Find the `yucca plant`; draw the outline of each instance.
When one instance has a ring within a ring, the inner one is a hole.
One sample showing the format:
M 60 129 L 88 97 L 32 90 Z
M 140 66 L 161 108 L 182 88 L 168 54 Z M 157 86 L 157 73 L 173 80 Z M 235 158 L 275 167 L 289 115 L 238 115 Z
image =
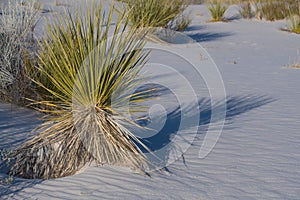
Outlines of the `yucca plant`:
M 132 25 L 142 28 L 149 27 L 161 27 L 165 28 L 173 21 L 182 14 L 185 9 L 188 6 L 184 4 L 184 0 L 129 0 L 125 0 L 125 8 L 128 12 L 128 18 Z
M 39 18 L 39 13 L 40 11 L 35 8 L 37 3 L 33 0 L 28 1 L 26 5 L 22 5 L 22 0 L 9 0 L 6 6 L 1 7 L 0 28 L 0 99 L 10 102 L 19 103 L 24 100 L 24 96 L 30 85 L 30 81 L 27 76 L 28 70 L 25 66 L 26 65 L 26 61 L 30 56 L 30 52 L 34 51 L 33 34 L 34 28 Z
M 211 22 L 212 21 L 215 22 L 220 21 L 224 21 L 224 15 L 228 7 L 224 4 L 222 0 L 213 0 L 215 1 L 211 1 L 209 6 L 208 8 L 211 14 L 212 18 Z
M 36 130 L 37 134 L 9 155 L 16 161 L 11 167 L 11 174 L 29 178 L 41 178 L 46 179 L 66 176 L 74 174 L 83 166 L 90 162 L 94 162 L 99 165 L 124 165 L 145 172 L 148 166 L 147 159 L 137 145 L 147 149 L 139 139 L 124 126 L 127 124 L 136 125 L 128 116 L 128 107 L 124 107 L 129 100 L 133 106 L 130 112 L 141 111 L 144 107 L 137 106 L 139 102 L 145 101 L 149 96 L 149 91 L 131 92 L 142 80 L 138 75 L 140 70 L 145 63 L 148 53 L 143 51 L 145 33 L 132 26 L 128 27 L 128 21 L 124 13 L 119 15 L 114 26 L 112 22 L 113 6 L 106 16 L 101 5 L 97 5 L 94 1 L 93 6 L 89 6 L 85 9 L 86 15 L 82 10 L 78 10 L 74 15 L 67 11 L 63 17 L 49 25 L 49 31 L 46 38 L 40 44 L 40 50 L 38 54 L 38 76 L 32 76 L 44 100 L 32 103 L 39 106 L 41 112 L 46 113 L 45 122 Z

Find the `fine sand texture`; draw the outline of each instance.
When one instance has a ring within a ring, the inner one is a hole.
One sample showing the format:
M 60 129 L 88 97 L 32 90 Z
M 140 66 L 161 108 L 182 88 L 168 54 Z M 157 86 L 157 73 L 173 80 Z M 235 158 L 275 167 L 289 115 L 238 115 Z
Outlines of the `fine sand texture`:
M 200 123 L 195 137 L 182 156 L 167 166 L 168 171 L 150 171 L 151 177 L 145 176 L 124 167 L 97 166 L 88 166 L 77 174 L 72 176 L 50 180 L 31 180 L 16 178 L 12 184 L 0 183 L 0 199 L 142 199 L 275 199 L 300 199 L 300 136 L 299 132 L 300 124 L 300 70 L 287 67 L 299 59 L 300 43 L 300 35 L 284 32 L 279 29 L 285 27 L 285 21 L 268 22 L 264 21 L 239 19 L 236 6 L 231 6 L 226 14 L 228 21 L 212 23 L 208 22 L 210 18 L 209 12 L 205 5 L 192 5 L 188 7 L 193 19 L 191 24 L 184 33 L 205 49 L 214 61 L 221 75 L 226 93 L 226 97 L 223 101 L 226 105 L 226 119 L 221 135 L 212 151 L 203 159 L 199 159 L 199 151 L 210 123 L 211 111 L 215 105 L 209 103 L 211 98 L 203 80 L 199 82 L 197 76 L 187 75 L 199 100 L 200 114 Z M 0 148 L 13 148 L 21 144 L 40 121 L 41 114 L 26 108 L 21 108 L 11 104 L 0 103 Z M 162 144 L 171 139 L 171 134 L 152 137 L 151 145 Z M 6 169 L 0 169 L 0 180 L 7 178 Z M 167 56 L 157 54 L 156 60 L 168 60 Z M 41 35 L 43 31 L 43 20 L 37 29 Z M 176 83 L 178 81 L 166 76 L 165 80 Z M 45 6 L 52 6 L 53 1 L 49 1 Z M 45 12 L 44 16 L 48 17 L 53 14 Z M 196 83 L 203 84 L 203 88 L 197 87 Z M 63 8 L 56 6 L 57 12 Z M 219 88 L 210 88 L 218 92 Z M 194 50 L 190 48 L 191 56 Z M 182 65 L 183 74 L 185 69 Z M 187 74 L 192 72 L 187 70 Z

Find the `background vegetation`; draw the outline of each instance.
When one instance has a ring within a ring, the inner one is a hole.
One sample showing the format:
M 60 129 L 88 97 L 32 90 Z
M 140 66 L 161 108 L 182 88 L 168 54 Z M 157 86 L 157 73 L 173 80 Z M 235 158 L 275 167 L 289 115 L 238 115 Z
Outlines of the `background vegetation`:
M 28 69 L 26 66 L 33 54 L 31 53 L 35 51 L 35 44 L 33 40 L 33 34 L 34 28 L 39 18 L 39 10 L 35 8 L 37 7 L 36 1 L 28 1 L 27 5 L 22 5 L 21 1 L 17 0 L 18 1 L 9 1 L 8 6 L 1 8 L 0 27 L 0 99 L 10 102 L 21 103 L 25 100 L 23 98 L 30 88 L 30 81 L 28 78 Z
M 225 20 L 224 15 L 228 7 L 227 6 L 224 2 L 223 0 L 212 0 L 214 1 L 210 1 L 208 8 L 211 14 L 212 18 L 211 22 L 212 21 L 214 22 L 219 21 L 223 21 Z
M 169 28 L 175 30 L 182 30 L 188 26 L 191 21 L 188 15 L 184 14 L 184 10 L 186 9 L 187 5 L 183 0 L 138 0 L 140 1 L 132 0 L 125 0 L 125 9 L 128 13 L 128 17 L 131 24 L 139 28 L 154 27 L 158 27 Z

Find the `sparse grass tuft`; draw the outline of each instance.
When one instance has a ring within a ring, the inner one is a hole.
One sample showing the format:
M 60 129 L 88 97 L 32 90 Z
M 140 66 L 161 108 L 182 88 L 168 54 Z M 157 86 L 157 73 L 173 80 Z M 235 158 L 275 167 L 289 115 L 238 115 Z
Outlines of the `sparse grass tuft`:
M 251 1 L 249 0 L 246 2 L 242 2 L 239 12 L 241 16 L 241 17 L 249 19 L 253 17 L 254 15 L 253 10 L 252 12 L 252 8 Z
M 121 14 L 112 26 L 112 17 L 114 8 L 112 7 L 106 16 L 101 6 L 94 2 L 92 6 L 86 8 L 84 12 L 80 10 L 73 15 L 68 12 L 50 25 L 47 36 L 40 44 L 40 50 L 38 54 L 38 76 L 34 76 L 33 80 L 43 97 L 43 101 L 33 102 L 43 108 L 39 111 L 46 113 L 45 122 L 35 130 L 39 132 L 9 155 L 16 160 L 10 169 L 11 174 L 27 178 L 41 178 L 46 179 L 66 176 L 74 174 L 87 163 L 94 162 L 99 165 L 123 165 L 144 172 L 148 165 L 147 159 L 136 144 L 138 144 L 147 149 L 138 138 L 125 128 L 124 124 L 136 125 L 128 116 L 128 107 L 123 107 L 130 101 L 133 106 L 131 112 L 144 110 L 137 104 L 146 100 L 149 91 L 141 92 L 137 94 L 131 91 L 140 83 L 139 72 L 145 63 L 148 53 L 143 51 L 144 41 L 144 33 L 137 31 L 136 27 L 128 27 L 127 15 Z
M 181 15 L 171 22 L 169 23 L 167 28 L 168 28 L 172 30 L 179 31 L 184 31 L 190 24 L 192 20 L 189 16 L 190 15 L 181 14 Z
M 257 14 L 258 12 L 261 16 L 263 18 L 270 21 L 279 20 L 283 19 L 289 16 L 291 12 L 293 14 L 299 13 L 299 9 L 298 4 L 299 4 L 299 0 L 287 0 L 283 1 L 273 0 L 256 0 L 257 10 Z
M 289 16 L 287 18 L 287 30 L 291 32 L 293 32 L 297 34 L 300 34 L 300 0 L 298 3 L 298 9 L 297 11 L 293 10 L 290 10 L 289 12 Z
M 151 27 L 161 27 L 166 28 L 170 27 L 170 24 L 176 25 L 176 19 L 181 16 L 184 10 L 186 9 L 187 5 L 185 5 L 183 0 L 138 0 L 140 1 L 132 0 L 125 0 L 125 8 L 128 12 L 128 17 L 131 24 L 140 28 Z M 173 28 L 176 30 L 188 25 L 190 21 L 185 18 L 178 23 L 178 27 Z
M 215 0 L 211 1 L 209 6 L 208 8 L 211 14 L 212 18 L 212 22 L 222 21 L 226 20 L 224 19 L 224 15 L 228 7 L 223 2 L 223 0 Z
M 300 15 L 292 15 L 288 17 L 287 20 L 287 27 L 288 31 L 293 32 L 297 34 L 300 34 Z
M 276 20 L 283 19 L 285 18 L 284 13 L 286 12 L 284 4 L 286 4 L 285 3 L 281 1 L 266 0 L 263 2 L 260 1 L 258 5 L 258 12 L 260 12 L 263 18 L 267 20 L 272 21 Z

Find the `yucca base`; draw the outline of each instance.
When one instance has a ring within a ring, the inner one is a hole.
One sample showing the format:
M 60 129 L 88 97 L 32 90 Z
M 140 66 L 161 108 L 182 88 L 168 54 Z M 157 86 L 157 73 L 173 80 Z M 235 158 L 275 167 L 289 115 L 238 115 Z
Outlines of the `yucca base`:
M 10 173 L 13 175 L 31 179 L 47 179 L 56 178 L 73 175 L 83 167 L 89 163 L 94 162 L 98 165 L 120 165 L 144 172 L 148 165 L 146 158 L 130 137 L 127 129 L 121 127 L 109 114 L 104 111 L 90 112 L 89 109 L 77 114 L 78 118 L 68 114 L 65 120 L 60 122 L 54 123 L 50 127 L 34 137 L 16 150 L 12 152 L 11 157 L 15 158 L 15 163 L 11 166 Z

